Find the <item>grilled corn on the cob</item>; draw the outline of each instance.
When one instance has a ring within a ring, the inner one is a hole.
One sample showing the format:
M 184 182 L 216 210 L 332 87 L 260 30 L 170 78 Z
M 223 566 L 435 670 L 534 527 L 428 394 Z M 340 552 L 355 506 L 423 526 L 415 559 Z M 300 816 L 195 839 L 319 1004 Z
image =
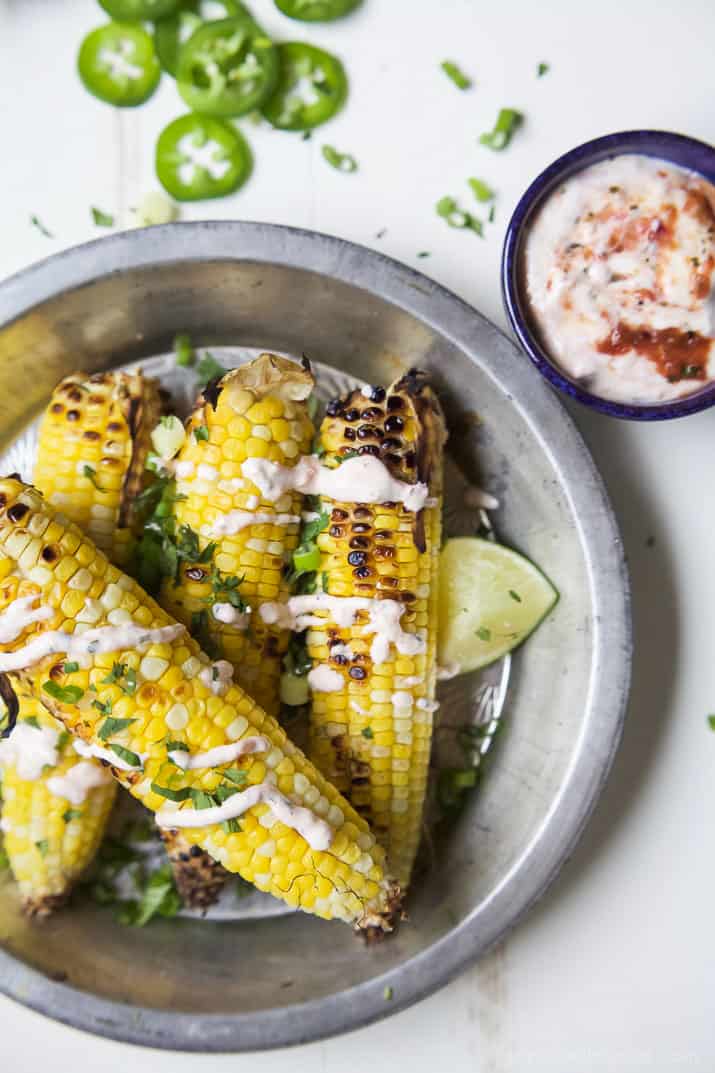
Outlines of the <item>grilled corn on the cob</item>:
M 81 758 L 73 747 L 72 737 L 45 708 L 27 682 L 14 677 L 13 686 L 18 700 L 17 723 L 10 737 L 0 743 L 0 769 L 2 773 L 3 804 L 1 825 L 10 868 L 19 885 L 24 911 L 31 916 L 46 916 L 65 901 L 74 883 L 91 862 L 99 845 L 116 795 L 117 784 L 97 760 Z
M 33 489 L 13 478 L 0 479 L 0 673 L 24 670 L 52 712 L 96 754 L 111 758 L 113 774 L 170 829 L 184 828 L 188 841 L 208 851 L 227 868 L 289 904 L 321 916 L 362 924 L 385 923 L 394 905 L 396 890 L 383 874 L 382 855 L 367 824 L 287 739 L 285 733 L 240 687 L 224 681 L 219 667 L 210 664 L 194 640 L 127 576 L 110 564 L 101 552 Z M 88 602 L 100 612 L 93 629 L 87 631 L 77 617 Z M 33 594 L 47 617 L 40 621 L 17 600 Z M 115 666 L 123 669 L 106 682 Z
M 430 492 L 424 508 L 416 512 L 399 502 L 361 502 L 359 483 L 349 501 L 323 497 L 322 506 L 329 516 L 327 527 L 316 538 L 321 554 L 320 575 L 324 590 L 329 596 L 396 602 L 401 631 L 418 636 L 422 643 L 391 645 L 388 652 L 377 653 L 368 634 L 369 609 L 357 611 L 352 625 L 338 625 L 331 610 L 316 612 L 320 623 L 312 626 L 307 633 L 307 652 L 326 678 L 322 688 L 313 691 L 310 756 L 369 823 L 379 842 L 387 849 L 390 868 L 403 888 L 407 885 L 419 841 L 428 770 L 434 710 L 438 563 L 441 528 L 442 450 L 446 434 L 441 409 L 424 375 L 413 370 L 388 389 L 374 388 L 368 398 L 360 390 L 330 404 L 319 435 L 326 466 L 335 466 L 356 453 L 380 459 L 393 477 L 406 484 L 425 484 Z
M 202 562 L 180 564 L 178 578 L 165 581 L 159 601 L 176 619 L 198 630 L 199 641 L 232 663 L 236 679 L 269 714 L 278 714 L 282 657 L 289 641 L 289 631 L 264 624 L 257 610 L 259 602 L 285 598 L 288 590 L 282 569 L 298 541 L 302 495 L 288 491 L 276 502 L 267 501 L 241 468 L 247 460 L 267 460 L 291 467 L 309 449 L 314 432 L 306 404 L 315 383 L 309 371 L 296 363 L 269 353 L 231 371 L 207 387 L 187 425 L 187 436 L 173 464 L 178 497 L 173 508 L 177 527 L 188 526 L 199 535 L 199 547 L 202 552 L 212 543 L 215 550 Z
M 126 562 L 132 538 L 132 511 L 134 500 L 142 488 L 150 434 L 160 416 L 162 405 L 157 383 L 139 373 L 106 372 L 90 375 L 78 372 L 65 378 L 56 388 L 42 421 L 33 481 L 51 503 L 78 524 L 113 561 L 122 564 Z
M 116 565 L 123 565 L 133 572 L 136 557 L 130 553 L 134 531 L 141 522 L 132 508 L 141 489 L 151 443 L 150 436 L 163 406 L 157 382 L 140 374 L 114 371 L 89 377 L 79 372 L 66 379 L 56 388 L 41 425 L 34 481 L 39 490 L 73 522 L 90 535 Z M 180 894 L 188 907 L 205 909 L 216 901 L 226 876 L 222 869 L 209 857 L 188 844 L 182 834 L 166 832 L 164 839 Z M 84 615 L 91 623 L 93 613 L 90 606 Z

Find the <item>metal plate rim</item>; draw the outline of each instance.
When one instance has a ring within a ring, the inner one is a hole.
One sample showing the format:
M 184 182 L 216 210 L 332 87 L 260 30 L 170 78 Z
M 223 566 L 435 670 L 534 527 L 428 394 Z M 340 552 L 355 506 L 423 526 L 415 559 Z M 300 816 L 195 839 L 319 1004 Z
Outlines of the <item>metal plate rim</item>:
M 604 785 L 621 736 L 630 682 L 632 639 L 628 577 L 621 538 L 609 499 L 586 445 L 559 400 L 511 340 L 481 314 L 439 284 L 412 269 L 368 248 L 325 234 L 265 223 L 211 221 L 168 225 L 112 235 L 57 254 L 0 283 L 0 326 L 5 326 L 44 301 L 103 277 L 137 269 L 187 261 L 247 261 L 276 264 L 328 276 L 376 295 L 431 326 L 458 346 L 476 367 L 496 381 L 519 410 L 560 475 L 578 527 L 588 571 L 595 627 L 591 684 L 581 738 L 570 769 L 546 819 L 517 862 L 480 909 L 436 943 L 400 967 L 344 992 L 292 1007 L 241 1014 L 200 1015 L 161 1011 L 102 999 L 52 980 L 0 949 L 0 992 L 60 1022 L 115 1040 L 170 1050 L 219 1053 L 261 1050 L 312 1041 L 361 1027 L 405 1008 L 446 984 L 503 937 L 545 892 L 573 850 Z M 385 1001 L 385 987 L 392 987 L 394 1000 Z

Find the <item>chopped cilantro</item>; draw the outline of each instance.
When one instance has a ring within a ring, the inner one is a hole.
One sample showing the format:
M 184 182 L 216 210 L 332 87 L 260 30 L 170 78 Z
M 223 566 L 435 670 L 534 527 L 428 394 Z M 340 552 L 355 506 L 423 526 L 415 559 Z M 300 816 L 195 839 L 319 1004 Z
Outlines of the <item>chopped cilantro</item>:
M 96 490 L 101 492 L 106 491 L 97 483 L 96 470 L 90 465 L 84 463 L 82 470 L 83 475 L 91 481 Z
M 65 674 L 73 673 L 79 670 L 79 663 L 74 661 L 65 662 L 63 666 L 63 670 Z
M 113 705 L 112 701 L 109 699 L 105 701 L 96 700 L 92 701 L 92 707 L 96 709 L 101 715 L 110 715 Z
M 366 739 L 373 739 L 374 735 L 372 728 L 367 726 L 362 729 L 361 734 Z
M 544 62 L 540 62 L 537 67 L 537 77 L 542 77 L 549 72 L 550 68 L 550 64 Z
M 62 818 L 66 824 L 76 819 L 80 819 L 83 814 L 81 809 L 71 808 L 64 812 Z
M 55 238 L 54 234 L 47 229 L 37 215 L 34 214 L 30 216 L 30 222 L 45 238 Z
M 490 641 L 492 636 L 491 631 L 488 627 L 484 626 L 480 626 L 476 632 L 476 636 L 481 640 L 485 642 Z
M 488 202 L 494 199 L 495 195 L 494 191 L 490 188 L 488 184 L 481 179 L 472 177 L 468 179 L 468 183 L 474 194 L 476 199 L 480 202 Z
M 80 687 L 72 685 L 64 686 L 60 686 L 55 682 L 48 680 L 42 684 L 43 691 L 56 700 L 62 703 L 69 704 L 76 704 L 85 693 Z
M 114 227 L 115 220 L 114 216 L 99 209 L 99 208 L 92 206 L 91 209 L 91 213 L 95 226 L 109 228 Z
M 40 725 L 37 716 L 30 716 L 20 720 L 25 724 L 30 726 L 35 729 L 40 729 Z
M 42 857 L 46 856 L 49 849 L 49 841 L 45 839 L 44 840 L 36 841 L 35 844 L 36 847 Z
M 200 359 L 196 368 L 197 383 L 203 388 L 211 381 L 221 376 L 228 370 L 207 351 Z
M 102 741 L 107 741 L 109 737 L 116 733 L 120 733 L 136 720 L 132 718 L 121 718 L 109 717 L 103 723 L 98 732 L 98 736 Z
M 138 769 L 142 769 L 142 762 L 140 757 L 135 753 L 115 743 L 109 743 L 109 748 L 121 759 L 132 767 Z
M 205 425 L 194 426 L 193 433 L 196 442 L 205 441 L 209 441 L 209 434 L 208 427 Z
M 522 599 L 518 593 L 514 590 L 510 588 L 509 593 L 510 597 L 516 602 L 521 603 Z
M 709 714 L 707 717 L 708 723 L 711 729 L 715 732 L 715 714 Z

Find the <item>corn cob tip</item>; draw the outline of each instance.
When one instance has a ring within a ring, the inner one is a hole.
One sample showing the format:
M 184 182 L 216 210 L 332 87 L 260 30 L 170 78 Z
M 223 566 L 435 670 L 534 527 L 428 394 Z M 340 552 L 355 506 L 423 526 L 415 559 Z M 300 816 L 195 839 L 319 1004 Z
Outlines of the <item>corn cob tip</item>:
M 185 906 L 192 909 L 206 911 L 216 903 L 226 882 L 227 874 L 224 868 L 206 852 L 188 842 L 174 830 L 162 830 L 161 834 L 172 868 L 177 889 Z
M 384 897 L 383 908 L 379 911 L 368 909 L 358 921 L 355 926 L 356 933 L 362 937 L 369 946 L 381 941 L 389 934 L 395 930 L 401 920 L 407 919 L 403 906 L 404 894 L 399 884 L 393 880 L 388 880 Z
M 259 400 L 268 395 L 273 395 L 285 401 L 298 402 L 306 400 L 313 390 L 315 382 L 310 369 L 298 364 L 292 360 L 266 352 L 249 362 L 229 371 L 218 379 L 209 383 L 202 393 L 203 403 L 211 405 L 215 410 L 220 393 L 226 392 L 229 400 L 232 394 L 248 390 Z
M 21 900 L 22 909 L 25 916 L 33 920 L 45 920 L 67 904 L 70 894 L 70 889 L 60 894 L 37 896 L 24 896 Z

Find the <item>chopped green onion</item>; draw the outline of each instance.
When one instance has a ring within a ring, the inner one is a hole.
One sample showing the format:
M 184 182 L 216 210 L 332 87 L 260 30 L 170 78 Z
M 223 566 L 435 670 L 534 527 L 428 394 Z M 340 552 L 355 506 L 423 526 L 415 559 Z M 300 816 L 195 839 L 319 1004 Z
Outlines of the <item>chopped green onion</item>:
M 352 155 L 340 153 L 333 146 L 327 145 L 323 145 L 321 149 L 322 154 L 325 160 L 335 169 L 345 173 L 352 173 L 358 170 L 358 163 Z
M 471 214 L 460 209 L 456 200 L 449 195 L 440 199 L 436 206 L 437 213 L 446 220 L 449 226 L 458 229 L 470 229 L 481 237 L 483 233 L 483 225 L 481 220 Z
M 472 82 L 470 78 L 462 72 L 460 68 L 453 61 L 445 60 L 440 65 L 442 70 L 460 90 L 464 90 L 468 89 L 472 86 Z
M 476 198 L 480 202 L 487 202 L 493 200 L 496 195 L 486 182 L 478 178 L 469 178 L 468 183 L 472 190 Z
M 481 640 L 487 642 L 491 640 L 491 631 L 488 627 L 484 626 L 480 626 L 476 633 L 477 637 Z
M 47 693 L 56 700 L 62 703 L 71 704 L 76 704 L 85 693 L 80 687 L 72 685 L 65 686 L 61 686 L 50 680 L 43 683 L 42 687 L 43 691 Z
M 494 222 L 495 216 L 495 209 L 494 205 L 491 205 L 488 215 L 488 222 L 490 223 Z
M 366 739 L 373 739 L 374 735 L 373 731 L 371 727 L 368 726 L 363 728 L 361 732 L 362 736 Z
M 99 227 L 110 228 L 114 226 L 115 220 L 114 216 L 105 212 L 93 206 L 91 208 L 91 212 L 94 224 Z
M 194 427 L 193 431 L 194 437 L 196 442 L 205 441 L 209 441 L 209 433 L 208 429 L 206 425 L 201 425 Z
M 295 550 L 293 554 L 293 566 L 297 575 L 315 571 L 320 567 L 321 559 L 321 553 L 316 544 L 310 547 L 301 547 Z
M 154 449 L 162 460 L 168 460 L 175 457 L 183 445 L 186 435 L 183 423 L 176 415 L 169 415 L 161 418 L 158 424 L 151 433 L 151 442 Z
M 503 150 L 509 143 L 514 133 L 523 121 L 523 114 L 514 109 L 506 108 L 500 110 L 493 130 L 482 134 L 479 139 L 480 144 L 484 145 L 494 150 Z
M 707 716 L 708 722 L 708 723 L 710 727 L 714 732 L 715 730 L 715 714 L 711 714 Z
M 134 220 L 137 227 L 159 225 L 172 222 L 178 217 L 179 211 L 178 206 L 160 191 L 153 191 L 143 196 L 138 206 L 133 209 Z
M 195 352 L 192 345 L 190 337 L 187 333 L 178 333 L 174 339 L 174 352 L 176 365 L 182 367 L 188 367 L 193 365 L 196 359 Z
M 537 77 L 543 77 L 550 69 L 550 65 L 545 62 L 539 62 L 537 69 Z
M 54 238 L 53 233 L 49 231 L 41 221 L 38 216 L 34 214 L 30 216 L 30 223 L 45 237 L 50 238 Z
M 109 743 L 109 748 L 121 759 L 132 767 L 138 769 L 142 769 L 142 762 L 140 757 L 135 753 L 115 743 Z
M 116 733 L 120 733 L 136 720 L 132 718 L 123 718 L 109 717 L 103 723 L 98 732 L 98 736 L 101 740 L 106 741 L 112 735 Z

